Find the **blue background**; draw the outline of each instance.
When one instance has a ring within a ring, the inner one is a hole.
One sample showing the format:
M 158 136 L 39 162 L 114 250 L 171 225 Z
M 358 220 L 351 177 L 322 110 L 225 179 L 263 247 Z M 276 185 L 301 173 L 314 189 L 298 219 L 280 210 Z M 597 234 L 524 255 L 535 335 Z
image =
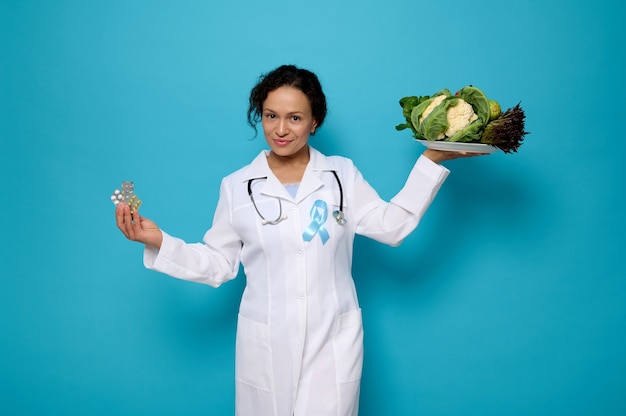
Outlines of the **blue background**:
M 397 99 L 475 84 L 507 108 L 522 102 L 530 132 L 519 152 L 448 162 L 452 173 L 419 228 L 397 249 L 362 239 L 356 241 L 354 274 L 364 312 L 366 347 L 361 415 L 626 415 L 626 297 L 624 181 L 624 4 L 619 2 L 523 1 L 329 1 L 304 2 L 235 0 L 227 2 L 177 1 L 4 1 L 0 1 L 0 173 L 1 177 L 0 408 L 2 414 L 40 415 L 233 414 L 234 405 L 234 339 L 237 308 L 244 282 L 241 277 L 217 290 L 144 270 L 140 245 L 128 242 L 116 229 L 109 195 L 124 180 L 133 180 L 144 203 L 142 211 L 166 230 L 189 241 L 199 241 L 212 218 L 221 177 L 249 162 L 265 145 L 244 122 L 248 93 L 259 75 L 283 63 L 296 63 L 318 73 L 330 102 L 330 117 L 311 143 L 323 152 L 350 156 L 383 197 L 392 198 L 423 148 L 393 126 L 403 121 Z

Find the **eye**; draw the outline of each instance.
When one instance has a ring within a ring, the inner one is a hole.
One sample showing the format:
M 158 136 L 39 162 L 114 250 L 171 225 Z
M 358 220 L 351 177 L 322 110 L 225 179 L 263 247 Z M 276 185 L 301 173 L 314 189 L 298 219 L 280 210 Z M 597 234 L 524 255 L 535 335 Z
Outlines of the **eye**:
M 292 117 L 292 121 L 300 121 L 301 119 L 301 117 L 296 115 L 295 115 L 293 116 Z
M 272 113 L 265 113 L 265 118 L 271 119 L 275 119 L 276 117 L 276 115 Z

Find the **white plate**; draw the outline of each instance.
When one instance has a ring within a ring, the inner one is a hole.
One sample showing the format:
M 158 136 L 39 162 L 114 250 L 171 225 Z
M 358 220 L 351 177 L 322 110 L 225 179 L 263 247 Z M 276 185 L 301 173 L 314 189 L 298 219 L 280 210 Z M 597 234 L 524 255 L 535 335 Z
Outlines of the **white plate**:
M 479 143 L 456 142 L 440 141 L 415 140 L 428 148 L 436 150 L 455 151 L 459 152 L 482 153 L 493 153 L 499 150 L 497 147 L 485 144 Z

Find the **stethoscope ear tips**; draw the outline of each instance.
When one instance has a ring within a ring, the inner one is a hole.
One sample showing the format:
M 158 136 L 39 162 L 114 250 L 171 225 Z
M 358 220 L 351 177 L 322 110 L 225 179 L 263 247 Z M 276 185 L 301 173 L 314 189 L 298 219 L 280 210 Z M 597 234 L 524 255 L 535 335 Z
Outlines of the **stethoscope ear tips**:
M 345 225 L 347 221 L 343 212 L 343 211 L 336 210 L 333 212 L 333 216 L 336 220 L 339 225 Z

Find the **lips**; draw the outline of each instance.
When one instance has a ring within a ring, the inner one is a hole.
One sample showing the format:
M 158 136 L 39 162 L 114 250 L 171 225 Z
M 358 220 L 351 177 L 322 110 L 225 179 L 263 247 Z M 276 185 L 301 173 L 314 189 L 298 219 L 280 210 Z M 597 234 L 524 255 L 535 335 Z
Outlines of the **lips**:
M 282 139 L 274 139 L 273 141 L 277 146 L 282 147 L 289 145 L 291 142 L 290 140 Z

